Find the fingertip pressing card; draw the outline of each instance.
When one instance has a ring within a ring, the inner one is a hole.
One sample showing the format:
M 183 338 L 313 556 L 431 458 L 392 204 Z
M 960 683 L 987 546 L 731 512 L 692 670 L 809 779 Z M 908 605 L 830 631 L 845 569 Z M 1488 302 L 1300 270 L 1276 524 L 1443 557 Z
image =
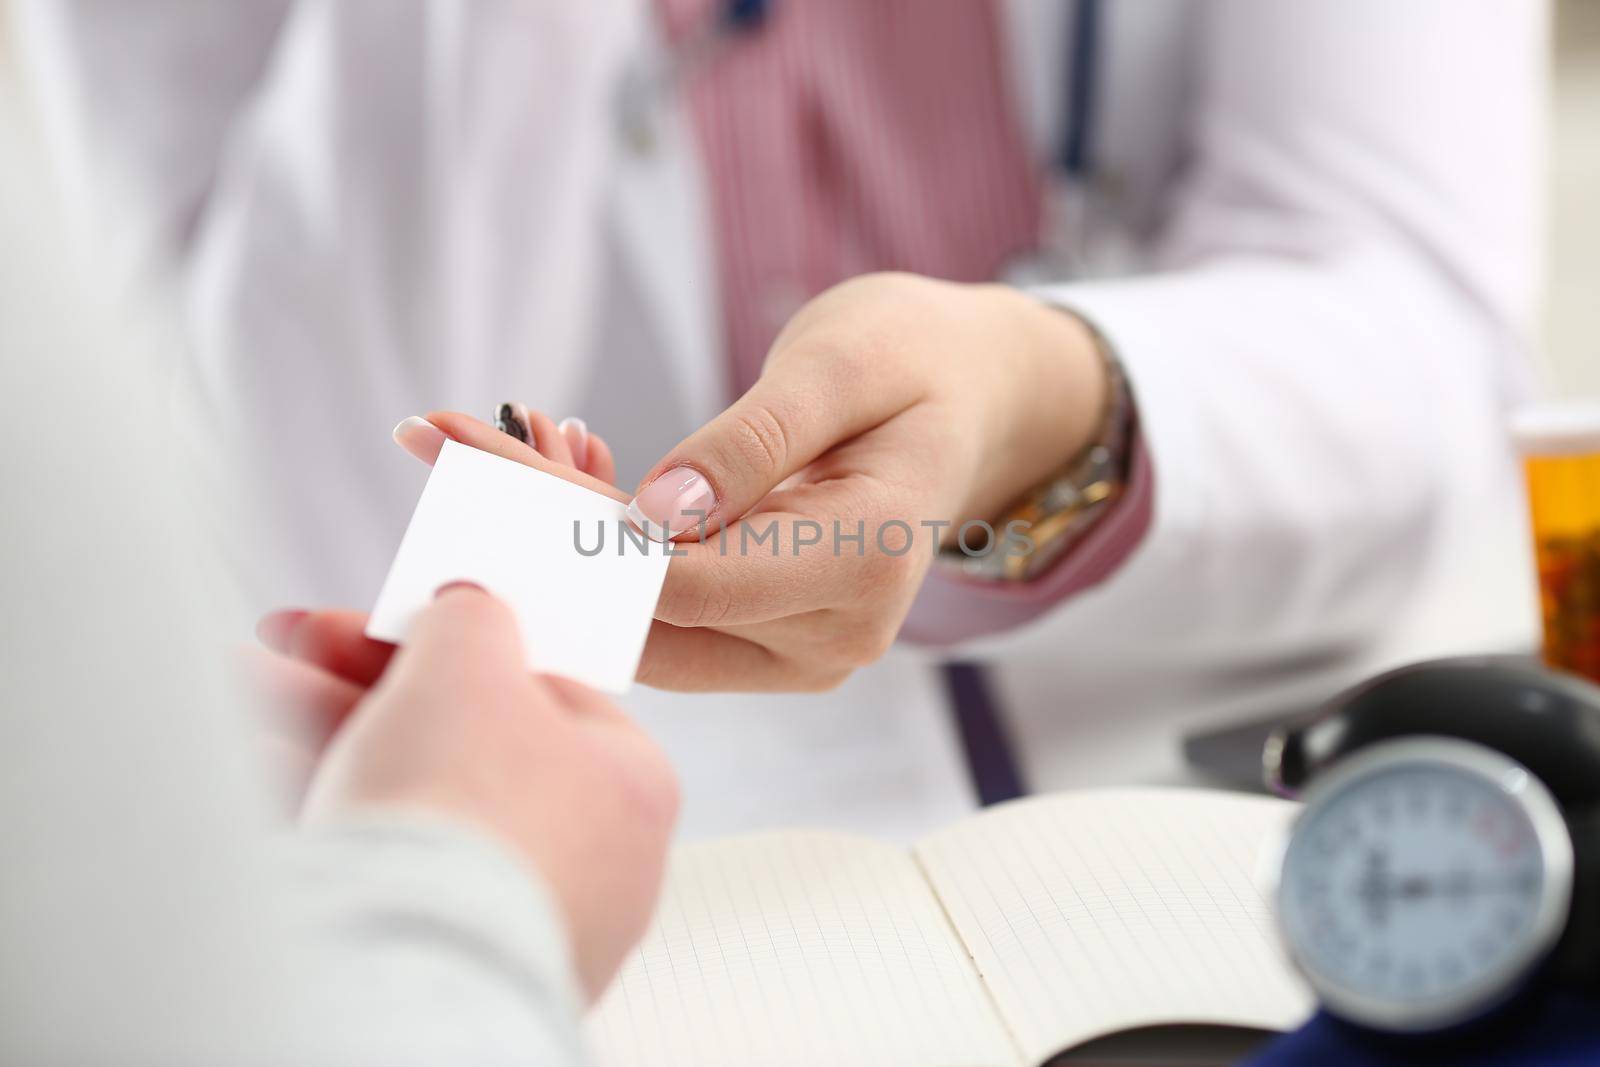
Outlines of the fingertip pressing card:
M 644 542 L 625 519 L 625 504 L 536 469 L 447 440 L 429 478 L 370 617 L 365 633 L 376 639 L 403 643 L 411 622 L 444 583 L 461 580 L 476 582 L 509 604 L 517 617 L 530 670 L 562 675 L 612 693 L 623 693 L 632 682 L 670 560 L 664 545 Z

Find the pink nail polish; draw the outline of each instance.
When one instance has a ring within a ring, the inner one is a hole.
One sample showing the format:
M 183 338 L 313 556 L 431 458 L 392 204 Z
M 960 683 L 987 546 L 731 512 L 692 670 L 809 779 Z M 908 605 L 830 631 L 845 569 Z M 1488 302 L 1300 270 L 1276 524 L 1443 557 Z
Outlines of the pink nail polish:
M 301 622 L 308 617 L 309 612 L 302 610 L 282 610 L 267 614 L 258 621 L 255 631 L 258 639 L 265 647 L 282 654 L 290 653 L 293 635 Z
M 397 444 L 417 458 L 430 466 L 435 463 L 447 437 L 443 432 L 423 418 L 413 416 L 405 419 L 394 428 L 393 437 Z
M 558 423 L 558 430 L 563 434 L 573 455 L 574 465 L 582 470 L 588 462 L 588 432 L 586 424 L 581 418 L 569 417 Z
M 485 587 L 473 581 L 462 579 L 458 579 L 443 584 L 436 590 L 434 595 L 435 599 L 453 591 L 469 591 L 484 594 L 488 593 Z
M 689 467 L 678 467 L 665 472 L 642 491 L 628 506 L 627 516 L 636 526 L 654 540 L 663 541 L 689 530 L 697 529 L 716 507 L 716 497 L 710 484 L 703 475 Z

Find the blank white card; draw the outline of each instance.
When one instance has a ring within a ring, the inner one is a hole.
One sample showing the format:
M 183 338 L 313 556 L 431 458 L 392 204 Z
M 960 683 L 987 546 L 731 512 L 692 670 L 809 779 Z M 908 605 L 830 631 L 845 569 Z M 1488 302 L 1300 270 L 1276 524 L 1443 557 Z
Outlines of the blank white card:
M 622 503 L 533 468 L 448 440 L 437 460 L 370 617 L 366 634 L 382 641 L 403 642 L 412 621 L 442 585 L 459 579 L 475 582 L 510 604 L 517 617 L 530 670 L 559 674 L 613 693 L 623 693 L 632 682 L 670 559 L 665 546 L 643 540 L 626 521 Z

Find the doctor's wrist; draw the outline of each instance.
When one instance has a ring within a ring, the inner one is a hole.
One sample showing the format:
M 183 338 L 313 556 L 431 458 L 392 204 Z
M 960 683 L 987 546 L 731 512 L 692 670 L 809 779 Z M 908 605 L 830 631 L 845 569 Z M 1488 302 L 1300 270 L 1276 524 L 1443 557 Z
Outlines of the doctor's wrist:
M 1103 398 L 1090 438 L 1072 453 L 1070 459 L 1039 483 L 1033 484 L 988 523 L 1007 550 L 973 555 L 965 541 L 945 550 L 944 559 L 968 577 L 1015 582 L 1032 581 L 1048 573 L 1116 509 L 1128 485 L 1136 421 L 1132 394 L 1116 354 L 1098 330 L 1088 327 L 1104 384 Z
M 979 478 L 963 512 L 963 519 L 992 519 L 1042 483 L 1054 477 L 1093 444 L 1101 430 L 1113 389 L 1095 331 L 1079 317 L 1006 286 L 979 287 L 995 318 L 993 333 L 1001 357 L 994 362 L 994 384 L 1000 396 Z

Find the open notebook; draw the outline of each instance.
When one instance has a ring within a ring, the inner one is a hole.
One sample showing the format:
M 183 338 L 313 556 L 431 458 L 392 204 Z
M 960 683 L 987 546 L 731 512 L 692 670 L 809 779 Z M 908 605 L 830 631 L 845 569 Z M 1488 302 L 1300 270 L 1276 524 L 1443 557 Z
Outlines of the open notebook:
M 1294 805 L 1273 799 L 1194 790 L 1134 789 L 1071 793 L 1004 804 L 937 831 L 907 851 L 873 840 L 817 831 L 774 832 L 686 846 L 676 852 L 655 925 L 589 1020 L 591 1047 L 603 1067 L 779 1067 L 1032 1067 L 1096 1037 L 1147 1026 L 1193 1023 L 1275 1030 L 1293 1027 L 1311 1011 L 1309 994 L 1282 959 L 1255 876 L 1261 844 L 1292 816 Z

